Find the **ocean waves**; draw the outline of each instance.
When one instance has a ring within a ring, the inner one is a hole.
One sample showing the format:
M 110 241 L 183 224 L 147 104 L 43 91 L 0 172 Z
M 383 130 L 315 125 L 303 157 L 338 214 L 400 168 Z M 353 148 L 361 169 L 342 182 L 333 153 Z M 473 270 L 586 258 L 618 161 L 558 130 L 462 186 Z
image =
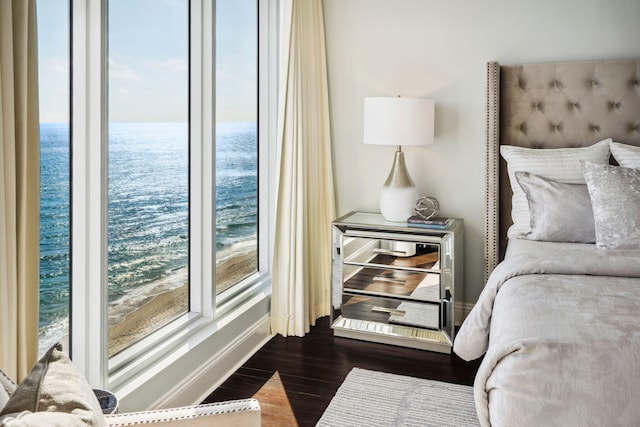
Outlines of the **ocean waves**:
M 158 293 L 182 285 L 188 280 L 189 246 L 189 163 L 188 132 L 186 123 L 112 123 L 109 130 L 108 223 L 108 271 L 109 323 L 116 323 L 132 310 Z M 69 304 L 69 175 L 69 152 L 68 129 L 63 125 L 42 124 L 41 129 L 41 232 L 40 287 L 41 291 L 40 320 L 41 348 L 68 330 Z M 218 125 L 216 147 L 215 240 L 218 260 L 227 259 L 236 252 L 246 253 L 257 248 L 257 131 L 255 123 L 227 123 Z

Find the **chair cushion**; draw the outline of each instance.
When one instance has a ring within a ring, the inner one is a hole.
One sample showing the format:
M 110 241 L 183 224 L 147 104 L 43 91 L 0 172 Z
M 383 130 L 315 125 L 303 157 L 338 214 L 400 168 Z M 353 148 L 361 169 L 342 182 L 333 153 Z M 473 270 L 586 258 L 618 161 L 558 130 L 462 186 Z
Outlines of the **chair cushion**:
M 106 422 L 92 388 L 80 373 L 76 370 L 71 361 L 62 350 L 62 345 L 58 343 L 51 348 L 36 364 L 32 370 L 18 386 L 0 413 L 0 425 L 9 427 L 54 426 L 106 426 Z

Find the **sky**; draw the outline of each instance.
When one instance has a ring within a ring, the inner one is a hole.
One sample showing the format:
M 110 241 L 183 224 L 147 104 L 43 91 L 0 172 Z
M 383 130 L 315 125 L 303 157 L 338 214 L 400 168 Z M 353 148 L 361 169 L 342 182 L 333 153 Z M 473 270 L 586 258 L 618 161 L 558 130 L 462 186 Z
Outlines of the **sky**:
M 114 121 L 187 121 L 188 110 L 188 0 L 108 0 L 108 78 L 109 120 Z M 257 96 L 257 0 L 216 0 L 216 105 L 218 121 L 255 121 Z M 38 0 L 38 29 L 40 104 L 40 122 L 65 122 L 69 120 L 68 104 L 69 90 L 69 0 Z

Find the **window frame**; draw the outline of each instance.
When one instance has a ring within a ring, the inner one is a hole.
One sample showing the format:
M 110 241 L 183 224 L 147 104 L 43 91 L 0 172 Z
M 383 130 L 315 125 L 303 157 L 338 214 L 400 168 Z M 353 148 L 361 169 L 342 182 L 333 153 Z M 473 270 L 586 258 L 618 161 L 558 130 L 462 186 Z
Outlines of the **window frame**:
M 277 87 L 277 44 L 278 0 L 258 0 L 258 248 L 258 271 L 217 296 L 215 290 L 215 142 L 215 105 L 215 0 L 190 0 L 190 108 L 189 121 L 190 155 L 189 215 L 190 221 L 190 311 L 112 357 L 108 357 L 107 263 L 108 253 L 107 218 L 108 95 L 107 0 L 71 0 L 71 106 L 70 110 L 71 168 L 71 269 L 70 352 L 75 364 L 93 386 L 112 389 L 122 399 L 156 383 L 158 374 L 166 376 L 167 387 L 187 387 L 186 383 L 177 385 L 171 382 L 172 372 L 184 361 L 212 359 L 199 348 L 213 340 L 232 349 L 238 342 L 238 335 L 255 332 L 254 339 L 266 341 L 271 335 L 264 330 L 268 321 L 271 286 L 270 268 L 273 227 L 272 215 L 275 197 L 275 182 Z M 169 389 L 160 395 L 131 398 L 130 404 L 136 410 L 168 402 Z M 191 366 L 194 375 L 206 365 Z M 247 359 L 251 354 L 246 352 L 240 358 Z

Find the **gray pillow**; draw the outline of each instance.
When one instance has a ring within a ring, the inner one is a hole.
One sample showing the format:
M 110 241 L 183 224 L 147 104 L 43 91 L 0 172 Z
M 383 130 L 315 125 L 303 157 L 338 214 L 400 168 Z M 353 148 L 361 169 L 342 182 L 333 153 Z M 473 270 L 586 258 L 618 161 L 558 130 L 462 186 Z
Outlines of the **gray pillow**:
M 640 170 L 606 165 L 600 165 L 584 162 L 585 178 L 592 203 L 596 235 L 596 247 L 603 249 L 640 249 Z
M 527 198 L 529 206 L 531 231 L 522 237 L 531 240 L 562 242 L 589 243 L 595 242 L 595 230 L 593 212 L 587 186 L 583 184 L 570 184 L 557 182 L 528 172 L 516 172 L 515 176 Z
M 516 238 L 530 232 L 530 221 L 528 205 L 526 196 L 519 186 L 514 173 L 520 171 L 533 173 L 563 183 L 584 184 L 584 177 L 581 162 L 586 161 L 601 164 L 608 164 L 610 156 L 610 151 L 609 147 L 611 140 L 610 138 L 586 147 L 572 148 L 538 149 L 504 145 L 500 146 L 500 153 L 507 163 L 507 170 L 511 187 L 513 191 L 511 216 L 512 215 L 513 224 L 507 232 L 508 238 Z
M 611 152 L 613 156 L 620 166 L 630 168 L 640 168 L 640 147 L 632 146 L 614 142 L 610 143 Z

